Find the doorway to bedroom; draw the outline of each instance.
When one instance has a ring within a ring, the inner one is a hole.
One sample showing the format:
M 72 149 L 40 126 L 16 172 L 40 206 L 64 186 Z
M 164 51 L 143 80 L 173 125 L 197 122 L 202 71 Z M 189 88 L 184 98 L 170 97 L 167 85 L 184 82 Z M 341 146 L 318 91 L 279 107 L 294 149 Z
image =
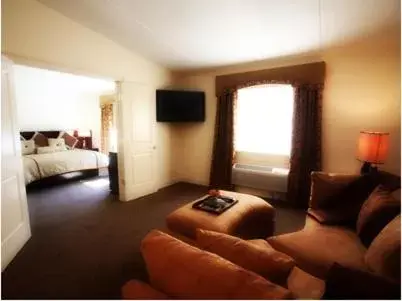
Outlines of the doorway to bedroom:
M 17 120 L 20 131 L 21 148 L 27 188 L 38 187 L 45 189 L 50 186 L 57 188 L 58 184 L 80 179 L 82 184 L 92 189 L 102 189 L 109 188 L 108 166 L 109 162 L 109 152 L 117 152 L 117 121 L 116 84 L 113 80 L 97 78 L 15 64 L 13 70 L 14 76 L 15 95 L 17 106 Z

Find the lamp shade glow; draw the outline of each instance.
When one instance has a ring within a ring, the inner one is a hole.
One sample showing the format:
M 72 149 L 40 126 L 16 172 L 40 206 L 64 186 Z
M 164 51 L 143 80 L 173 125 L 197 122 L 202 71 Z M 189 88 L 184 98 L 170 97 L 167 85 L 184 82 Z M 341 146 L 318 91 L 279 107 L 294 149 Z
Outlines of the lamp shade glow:
M 357 156 L 358 160 L 375 164 L 384 164 L 388 151 L 389 143 L 389 133 L 379 132 L 371 132 L 361 131 L 360 134 L 358 144 L 358 152 Z

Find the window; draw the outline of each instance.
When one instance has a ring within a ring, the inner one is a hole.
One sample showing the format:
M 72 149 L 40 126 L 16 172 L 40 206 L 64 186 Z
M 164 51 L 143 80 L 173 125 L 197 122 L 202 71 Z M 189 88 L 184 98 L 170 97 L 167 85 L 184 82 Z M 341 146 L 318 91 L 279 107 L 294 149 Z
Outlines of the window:
M 247 152 L 282 155 L 290 155 L 293 110 L 294 90 L 291 85 L 274 84 L 272 85 L 261 85 L 248 88 L 238 89 L 235 129 L 235 150 L 241 152 Z

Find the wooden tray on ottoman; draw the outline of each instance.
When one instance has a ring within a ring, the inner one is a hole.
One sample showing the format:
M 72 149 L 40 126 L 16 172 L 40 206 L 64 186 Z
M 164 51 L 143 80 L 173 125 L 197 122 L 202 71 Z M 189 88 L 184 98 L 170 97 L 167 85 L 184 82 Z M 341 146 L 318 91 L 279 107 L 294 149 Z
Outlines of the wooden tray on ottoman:
M 192 208 L 209 212 L 216 214 L 220 214 L 224 212 L 230 208 L 238 202 L 236 199 L 229 197 L 219 196 L 215 196 L 207 195 L 207 196 L 198 201 L 194 203 L 193 202 Z
M 266 238 L 273 235 L 274 231 L 275 217 L 275 210 L 268 202 L 258 197 L 252 195 L 220 190 L 222 196 L 233 198 L 238 201 L 235 205 L 219 215 L 212 213 L 192 208 L 193 204 L 206 197 L 204 196 L 181 207 L 169 214 L 166 219 L 167 228 L 175 233 L 180 234 L 195 240 L 195 230 L 198 228 L 224 233 L 247 239 L 262 238 Z

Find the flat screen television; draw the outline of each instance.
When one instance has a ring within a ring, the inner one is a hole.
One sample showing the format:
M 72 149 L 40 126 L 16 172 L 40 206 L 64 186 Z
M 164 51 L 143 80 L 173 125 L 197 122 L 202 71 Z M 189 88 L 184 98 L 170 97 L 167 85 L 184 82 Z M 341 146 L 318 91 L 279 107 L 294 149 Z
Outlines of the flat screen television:
M 191 91 L 169 90 L 156 90 L 156 116 L 158 122 L 201 122 L 205 121 L 205 93 L 201 91 Z

